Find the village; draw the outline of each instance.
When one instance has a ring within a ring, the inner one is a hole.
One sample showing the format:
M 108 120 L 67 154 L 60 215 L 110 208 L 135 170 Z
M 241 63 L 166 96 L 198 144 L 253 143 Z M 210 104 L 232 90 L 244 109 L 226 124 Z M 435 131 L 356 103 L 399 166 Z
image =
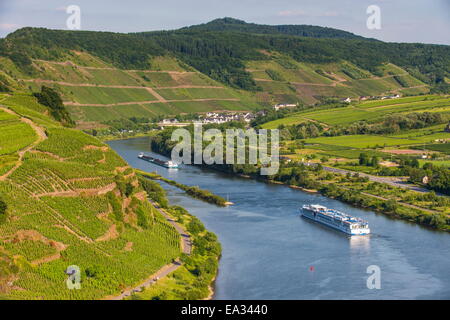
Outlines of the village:
M 208 112 L 205 114 L 199 115 L 197 119 L 190 122 L 180 122 L 178 119 L 174 118 L 163 119 L 159 124 L 161 126 L 180 126 L 187 125 L 191 123 L 198 124 L 221 124 L 234 121 L 238 122 L 242 122 L 249 123 L 258 117 L 266 115 L 266 110 L 262 110 L 254 113 L 252 112 Z

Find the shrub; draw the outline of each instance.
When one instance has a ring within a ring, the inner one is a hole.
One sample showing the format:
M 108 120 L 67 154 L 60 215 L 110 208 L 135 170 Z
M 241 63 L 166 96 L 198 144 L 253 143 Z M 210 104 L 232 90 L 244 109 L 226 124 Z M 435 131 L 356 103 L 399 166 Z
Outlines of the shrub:
M 6 222 L 7 216 L 7 205 L 1 198 L 0 200 L 0 224 Z

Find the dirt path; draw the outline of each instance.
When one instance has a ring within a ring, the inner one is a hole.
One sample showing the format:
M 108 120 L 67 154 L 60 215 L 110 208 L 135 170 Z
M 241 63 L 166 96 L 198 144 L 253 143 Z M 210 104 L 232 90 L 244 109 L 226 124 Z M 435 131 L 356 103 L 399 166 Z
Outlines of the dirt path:
M 146 90 L 152 95 L 158 99 L 158 102 L 166 103 L 167 102 L 165 98 L 163 97 L 153 89 L 148 87 L 146 87 Z
M 182 264 L 178 259 L 170 264 L 164 266 L 155 273 L 150 276 L 145 280 L 138 285 L 133 287 L 128 288 L 119 295 L 115 296 L 108 296 L 103 300 L 121 300 L 132 295 L 134 293 L 142 291 L 142 288 L 146 288 L 156 283 L 159 279 L 168 275 L 178 269 Z M 190 255 L 192 251 L 192 243 L 190 237 L 184 229 L 163 209 L 156 203 L 150 200 L 149 200 L 154 207 L 158 210 L 177 231 L 181 237 L 181 247 L 184 254 Z
M 179 85 L 178 86 L 174 86 L 158 87 L 154 88 L 157 89 L 179 89 L 188 88 L 194 89 L 198 88 L 202 89 L 224 89 L 224 87 L 222 86 L 214 86 L 196 85 Z
M 153 70 L 141 70 L 129 69 L 131 70 L 122 69 L 111 67 L 102 67 L 84 66 L 78 65 L 71 61 L 70 60 L 62 62 L 57 61 L 53 61 L 38 59 L 33 59 L 33 61 L 37 61 L 52 64 L 71 66 L 75 67 L 79 69 L 94 70 L 118 70 L 126 72 L 136 72 L 157 73 L 162 73 L 183 74 L 187 74 L 198 73 L 194 71 L 175 71 Z
M 325 128 L 329 128 L 329 125 L 325 123 L 309 118 L 304 117 L 302 118 L 312 122 L 319 124 L 322 126 L 327 127 Z
M 110 184 L 99 188 L 87 189 L 81 189 L 62 191 L 49 192 L 33 195 L 38 198 L 46 196 L 46 197 L 50 196 L 57 197 L 55 196 L 64 197 L 76 197 L 80 195 L 81 194 L 92 196 L 102 195 L 112 191 L 116 188 L 116 183 L 114 182 Z
M 333 82 L 329 84 L 319 83 L 297 82 L 292 82 L 288 81 L 289 84 L 304 86 L 313 86 L 332 87 L 336 87 L 339 83 L 343 86 L 347 86 L 344 82 L 351 81 L 341 77 L 338 78 L 338 76 L 334 74 L 332 76 L 337 78 L 337 80 L 330 80 Z M 402 74 L 392 75 L 388 75 L 380 77 L 376 76 L 370 77 L 368 78 L 354 79 L 353 80 L 357 81 L 378 80 L 390 78 L 392 78 L 396 76 L 401 76 L 408 75 L 408 73 L 404 73 Z M 420 86 L 406 87 L 393 90 L 391 91 L 396 92 L 403 89 L 410 89 L 422 87 L 426 87 L 428 85 L 418 85 Z M 271 82 L 275 80 L 270 79 L 254 78 L 256 79 L 253 80 L 257 81 L 266 82 Z M 256 71 L 265 71 L 263 70 L 253 70 Z
M 71 83 L 62 81 L 42 79 L 20 79 L 20 81 L 29 82 L 44 83 L 57 84 L 65 86 L 82 87 L 97 87 L 104 88 L 135 89 L 145 89 L 149 90 L 153 94 L 158 95 L 157 93 L 153 93 L 154 89 L 172 89 L 191 88 L 218 89 L 218 88 L 222 89 L 225 87 L 219 86 L 192 85 L 164 86 L 166 87 L 150 87 L 135 85 L 108 85 L 104 84 L 84 83 Z
M 148 104 L 159 103 L 162 101 L 157 100 L 154 100 L 150 101 L 139 101 L 133 102 L 135 101 L 129 102 L 125 102 L 109 104 L 83 104 L 75 102 L 68 101 L 62 102 L 67 106 L 85 106 L 100 107 L 104 107 L 123 106 L 129 105 L 144 104 Z
M 47 138 L 46 134 L 44 129 L 38 126 L 29 119 L 22 117 L 19 120 L 31 126 L 36 133 L 38 137 L 36 141 L 31 144 L 18 152 L 19 159 L 14 167 L 0 177 L 0 181 L 4 181 L 12 174 L 21 166 L 23 162 L 23 158 L 26 153 L 34 148 L 38 144 Z M 20 116 L 10 109 L 0 105 L 1 110 L 16 116 Z

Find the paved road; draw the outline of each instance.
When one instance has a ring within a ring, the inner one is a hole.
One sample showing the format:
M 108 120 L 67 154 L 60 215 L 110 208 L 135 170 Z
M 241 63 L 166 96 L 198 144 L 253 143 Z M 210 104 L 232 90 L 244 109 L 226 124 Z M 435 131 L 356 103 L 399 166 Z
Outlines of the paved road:
M 191 239 L 188 233 L 177 223 L 175 221 L 165 210 L 160 207 L 157 203 L 150 200 L 150 201 L 155 208 L 165 217 L 170 224 L 172 224 L 180 235 L 182 239 L 182 249 L 183 253 L 187 254 L 191 254 L 192 248 L 192 244 Z
M 146 288 L 152 285 L 157 282 L 160 278 L 164 277 L 178 269 L 182 264 L 178 259 L 170 264 L 166 265 L 159 270 L 137 286 L 127 289 L 117 296 L 106 298 L 109 300 L 121 300 L 132 295 L 134 293 L 141 292 L 142 288 Z M 171 224 L 172 224 L 177 231 L 180 235 L 182 240 L 181 243 L 183 253 L 190 255 L 192 251 L 192 242 L 190 237 L 184 229 L 177 223 L 174 220 L 169 214 L 156 203 L 150 200 L 149 200 L 152 204 L 167 220 Z

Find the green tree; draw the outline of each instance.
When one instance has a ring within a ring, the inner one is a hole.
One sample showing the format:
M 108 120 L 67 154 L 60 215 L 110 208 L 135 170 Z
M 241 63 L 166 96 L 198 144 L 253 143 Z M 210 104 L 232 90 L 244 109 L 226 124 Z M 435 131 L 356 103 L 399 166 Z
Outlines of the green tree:
M 414 168 L 419 168 L 420 166 L 420 164 L 417 158 L 414 158 L 411 162 L 410 166 Z
M 0 224 L 6 222 L 7 216 L 7 208 L 8 208 L 6 203 L 0 198 Z
M 51 88 L 46 86 L 42 86 L 41 92 L 33 94 L 37 99 L 39 103 L 43 105 L 48 107 L 52 116 L 57 120 L 67 126 L 74 126 L 75 124 L 73 120 L 71 119 L 70 115 L 66 109 L 60 96 L 58 92 Z
M 380 166 L 379 165 L 379 158 L 377 156 L 373 156 L 371 160 L 371 166 L 376 167 Z
M 368 157 L 366 153 L 360 153 L 359 158 L 359 164 L 362 165 L 367 165 L 368 163 Z

